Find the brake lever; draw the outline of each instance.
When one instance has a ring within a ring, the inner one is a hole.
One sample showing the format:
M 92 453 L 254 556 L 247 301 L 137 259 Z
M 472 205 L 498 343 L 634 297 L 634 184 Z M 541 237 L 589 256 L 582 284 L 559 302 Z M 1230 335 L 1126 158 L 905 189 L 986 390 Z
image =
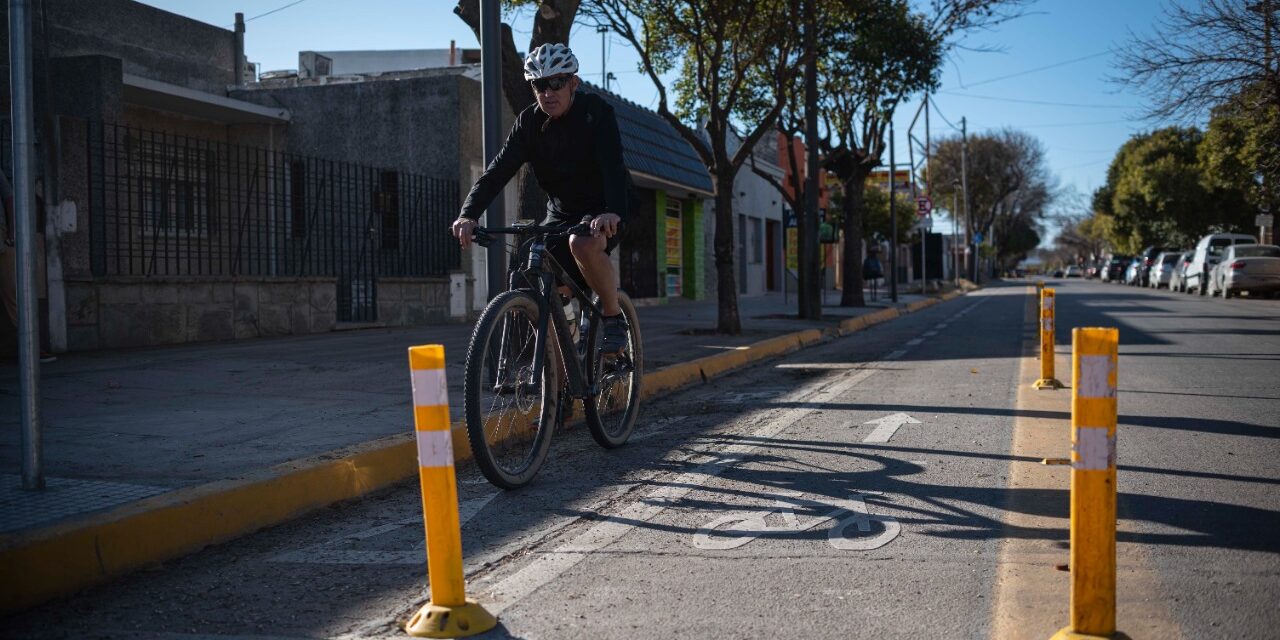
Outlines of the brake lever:
M 495 239 L 482 228 L 477 227 L 473 232 L 473 242 L 483 247 L 489 247 Z

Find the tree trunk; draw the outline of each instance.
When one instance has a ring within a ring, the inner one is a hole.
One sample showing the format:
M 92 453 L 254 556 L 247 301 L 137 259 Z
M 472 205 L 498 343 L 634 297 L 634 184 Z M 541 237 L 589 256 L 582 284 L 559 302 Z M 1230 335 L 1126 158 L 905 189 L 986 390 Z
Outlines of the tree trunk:
M 718 318 L 717 331 L 724 334 L 739 335 L 741 331 L 736 280 L 734 269 L 734 217 L 733 210 L 734 176 L 731 169 L 720 168 L 719 175 L 715 176 L 717 188 L 715 199 L 715 223 L 714 250 L 718 289 Z M 719 166 L 726 167 L 727 162 Z
M 862 164 L 858 163 L 852 174 L 846 177 L 843 182 L 844 196 L 842 205 L 844 246 L 842 256 L 842 275 L 843 287 L 840 305 L 844 307 L 861 307 L 866 305 L 863 290 L 864 283 L 862 273 L 863 254 L 862 247 L 864 233 L 863 224 L 866 208 L 864 194 L 868 169 L 864 169 Z

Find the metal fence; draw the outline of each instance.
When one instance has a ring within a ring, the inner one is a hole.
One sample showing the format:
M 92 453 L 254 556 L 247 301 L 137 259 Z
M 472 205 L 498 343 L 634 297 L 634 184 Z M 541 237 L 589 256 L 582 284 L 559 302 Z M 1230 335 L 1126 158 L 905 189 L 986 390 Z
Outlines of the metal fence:
M 446 231 L 460 201 L 457 181 L 106 123 L 93 122 L 87 126 L 91 267 L 95 276 L 246 276 L 337 277 L 339 321 L 376 321 L 377 277 L 441 276 L 460 266 L 459 248 Z

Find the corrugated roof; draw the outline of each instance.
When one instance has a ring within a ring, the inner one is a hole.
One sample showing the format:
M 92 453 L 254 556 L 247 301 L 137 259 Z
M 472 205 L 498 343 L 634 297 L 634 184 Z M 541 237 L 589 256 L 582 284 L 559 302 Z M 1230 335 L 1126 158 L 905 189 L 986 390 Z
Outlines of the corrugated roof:
M 714 191 L 712 179 L 696 152 L 661 115 L 584 81 L 581 86 L 581 90 L 601 96 L 614 107 L 619 127 L 623 150 L 624 162 L 629 169 L 669 181 L 691 189 L 710 194 Z

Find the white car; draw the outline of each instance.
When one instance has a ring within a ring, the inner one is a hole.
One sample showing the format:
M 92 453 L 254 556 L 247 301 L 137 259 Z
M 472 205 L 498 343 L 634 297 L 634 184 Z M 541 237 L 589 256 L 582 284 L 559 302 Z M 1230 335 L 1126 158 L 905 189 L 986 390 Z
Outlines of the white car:
M 1238 244 L 1257 244 L 1257 239 L 1252 235 L 1229 233 L 1216 233 L 1203 236 L 1197 244 L 1190 262 L 1185 269 L 1183 277 L 1183 286 L 1185 291 L 1189 293 L 1194 291 L 1202 295 L 1207 294 L 1209 276 L 1213 267 L 1220 262 L 1223 251 L 1228 247 Z
M 1083 277 L 1083 271 L 1079 266 L 1075 265 L 1071 265 L 1066 268 L 1064 273 L 1064 277 L 1069 278 L 1078 278 Z
M 1194 250 L 1181 253 L 1174 265 L 1173 272 L 1168 285 L 1171 291 L 1180 292 L 1185 292 L 1185 282 L 1184 280 L 1185 270 L 1194 254 Z
M 1157 255 L 1153 262 L 1148 275 L 1148 287 L 1157 289 L 1168 287 L 1175 270 L 1180 261 L 1183 252 L 1164 252 Z
M 1229 247 L 1224 251 L 1221 262 L 1212 270 L 1207 292 L 1212 296 L 1220 292 L 1224 299 L 1237 295 L 1242 291 L 1248 291 L 1251 297 L 1258 293 L 1280 291 L 1280 247 L 1273 245 L 1255 245 L 1242 244 Z

